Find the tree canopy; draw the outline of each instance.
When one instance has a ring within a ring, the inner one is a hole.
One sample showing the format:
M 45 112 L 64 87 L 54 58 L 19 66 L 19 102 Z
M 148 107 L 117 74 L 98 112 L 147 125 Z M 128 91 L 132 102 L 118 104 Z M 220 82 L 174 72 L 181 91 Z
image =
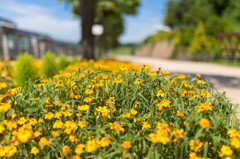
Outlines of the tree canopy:
M 165 15 L 164 23 L 168 26 L 172 28 L 172 29 L 190 25 L 196 27 L 199 21 L 202 21 L 205 25 L 206 32 L 209 34 L 215 34 L 218 32 L 225 32 L 240 31 L 240 26 L 239 28 L 240 20 L 240 0 L 169 0 L 167 6 L 166 17 Z M 216 29 L 212 26 L 215 25 Z

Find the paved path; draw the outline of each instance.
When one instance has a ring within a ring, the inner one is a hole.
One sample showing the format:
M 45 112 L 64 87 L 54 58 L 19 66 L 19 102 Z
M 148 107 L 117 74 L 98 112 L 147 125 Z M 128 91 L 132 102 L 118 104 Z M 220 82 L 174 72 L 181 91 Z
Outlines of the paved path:
M 180 73 L 194 75 L 197 73 L 201 74 L 203 78 L 207 78 L 208 82 L 209 81 L 213 88 L 220 92 L 227 91 L 226 95 L 232 103 L 240 105 L 240 67 L 228 66 L 224 66 L 222 65 L 203 62 L 184 61 L 174 60 L 162 59 L 150 57 L 125 56 L 117 56 L 116 59 L 123 61 L 130 61 L 137 64 L 147 64 L 151 65 L 153 69 L 157 69 L 158 67 L 162 67 L 162 70 L 166 70 L 170 72 L 171 73 Z M 239 105 L 238 111 L 239 113 L 237 114 L 239 119 L 240 119 L 240 107 Z

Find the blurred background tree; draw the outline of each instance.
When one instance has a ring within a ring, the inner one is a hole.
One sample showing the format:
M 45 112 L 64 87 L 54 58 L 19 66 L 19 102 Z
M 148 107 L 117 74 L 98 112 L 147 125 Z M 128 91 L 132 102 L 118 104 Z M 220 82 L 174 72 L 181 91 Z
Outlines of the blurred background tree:
M 90 59 L 95 59 L 94 52 L 94 37 L 91 31 L 93 24 L 100 24 L 103 26 L 104 30 L 103 34 L 100 36 L 99 41 L 100 51 L 103 53 L 107 52 L 108 49 L 119 44 L 118 39 L 120 35 L 124 32 L 124 17 L 128 15 L 137 15 L 137 7 L 140 6 L 140 0 L 57 0 L 60 1 L 64 1 L 72 4 L 72 11 L 74 15 L 81 18 L 81 30 L 82 36 L 81 40 L 82 48 L 82 52 L 83 58 Z
M 220 33 L 240 32 L 240 0 L 169 0 L 167 5 L 166 16 L 165 14 L 164 24 L 170 27 L 173 34 L 173 41 L 175 44 L 193 52 L 203 53 L 204 52 L 211 53 L 215 52 L 220 49 L 216 47 L 217 40 L 216 35 Z M 200 25 L 199 22 L 203 22 Z

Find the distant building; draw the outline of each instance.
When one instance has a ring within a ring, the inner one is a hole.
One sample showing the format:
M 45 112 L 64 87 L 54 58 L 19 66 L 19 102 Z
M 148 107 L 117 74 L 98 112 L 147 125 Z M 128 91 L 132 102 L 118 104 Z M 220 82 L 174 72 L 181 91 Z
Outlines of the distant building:
M 14 60 L 21 53 L 27 52 L 32 55 L 36 58 L 41 58 L 42 54 L 46 52 L 47 51 L 51 51 L 58 55 L 62 53 L 66 54 L 68 56 L 72 56 L 79 55 L 80 50 L 80 46 L 78 45 L 65 42 L 61 41 L 54 40 L 50 37 L 46 35 L 39 33 L 24 30 L 18 29 L 16 24 L 15 23 L 11 21 L 6 19 L 0 18 L 0 56 L 4 58 L 5 59 L 10 59 Z

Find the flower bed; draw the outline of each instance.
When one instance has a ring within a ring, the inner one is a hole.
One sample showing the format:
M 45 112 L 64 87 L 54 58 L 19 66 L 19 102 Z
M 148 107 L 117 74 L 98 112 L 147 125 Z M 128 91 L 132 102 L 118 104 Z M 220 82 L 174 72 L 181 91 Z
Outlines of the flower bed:
M 141 66 L 110 60 L 101 60 L 97 62 L 87 61 L 70 66 L 64 71 L 50 79 L 43 77 L 34 84 L 26 84 L 20 87 L 8 91 L 1 99 L 0 112 L 0 157 L 25 158 L 121 158 L 173 158 L 177 159 L 196 158 L 237 158 L 240 154 L 239 123 L 234 113 L 235 108 L 229 103 L 224 94 L 214 93 L 211 87 L 204 80 L 199 79 L 200 74 L 193 78 L 188 78 L 184 75 L 178 75 L 170 76 L 168 71 L 162 72 L 160 68 L 157 72 L 150 71 L 150 65 Z

